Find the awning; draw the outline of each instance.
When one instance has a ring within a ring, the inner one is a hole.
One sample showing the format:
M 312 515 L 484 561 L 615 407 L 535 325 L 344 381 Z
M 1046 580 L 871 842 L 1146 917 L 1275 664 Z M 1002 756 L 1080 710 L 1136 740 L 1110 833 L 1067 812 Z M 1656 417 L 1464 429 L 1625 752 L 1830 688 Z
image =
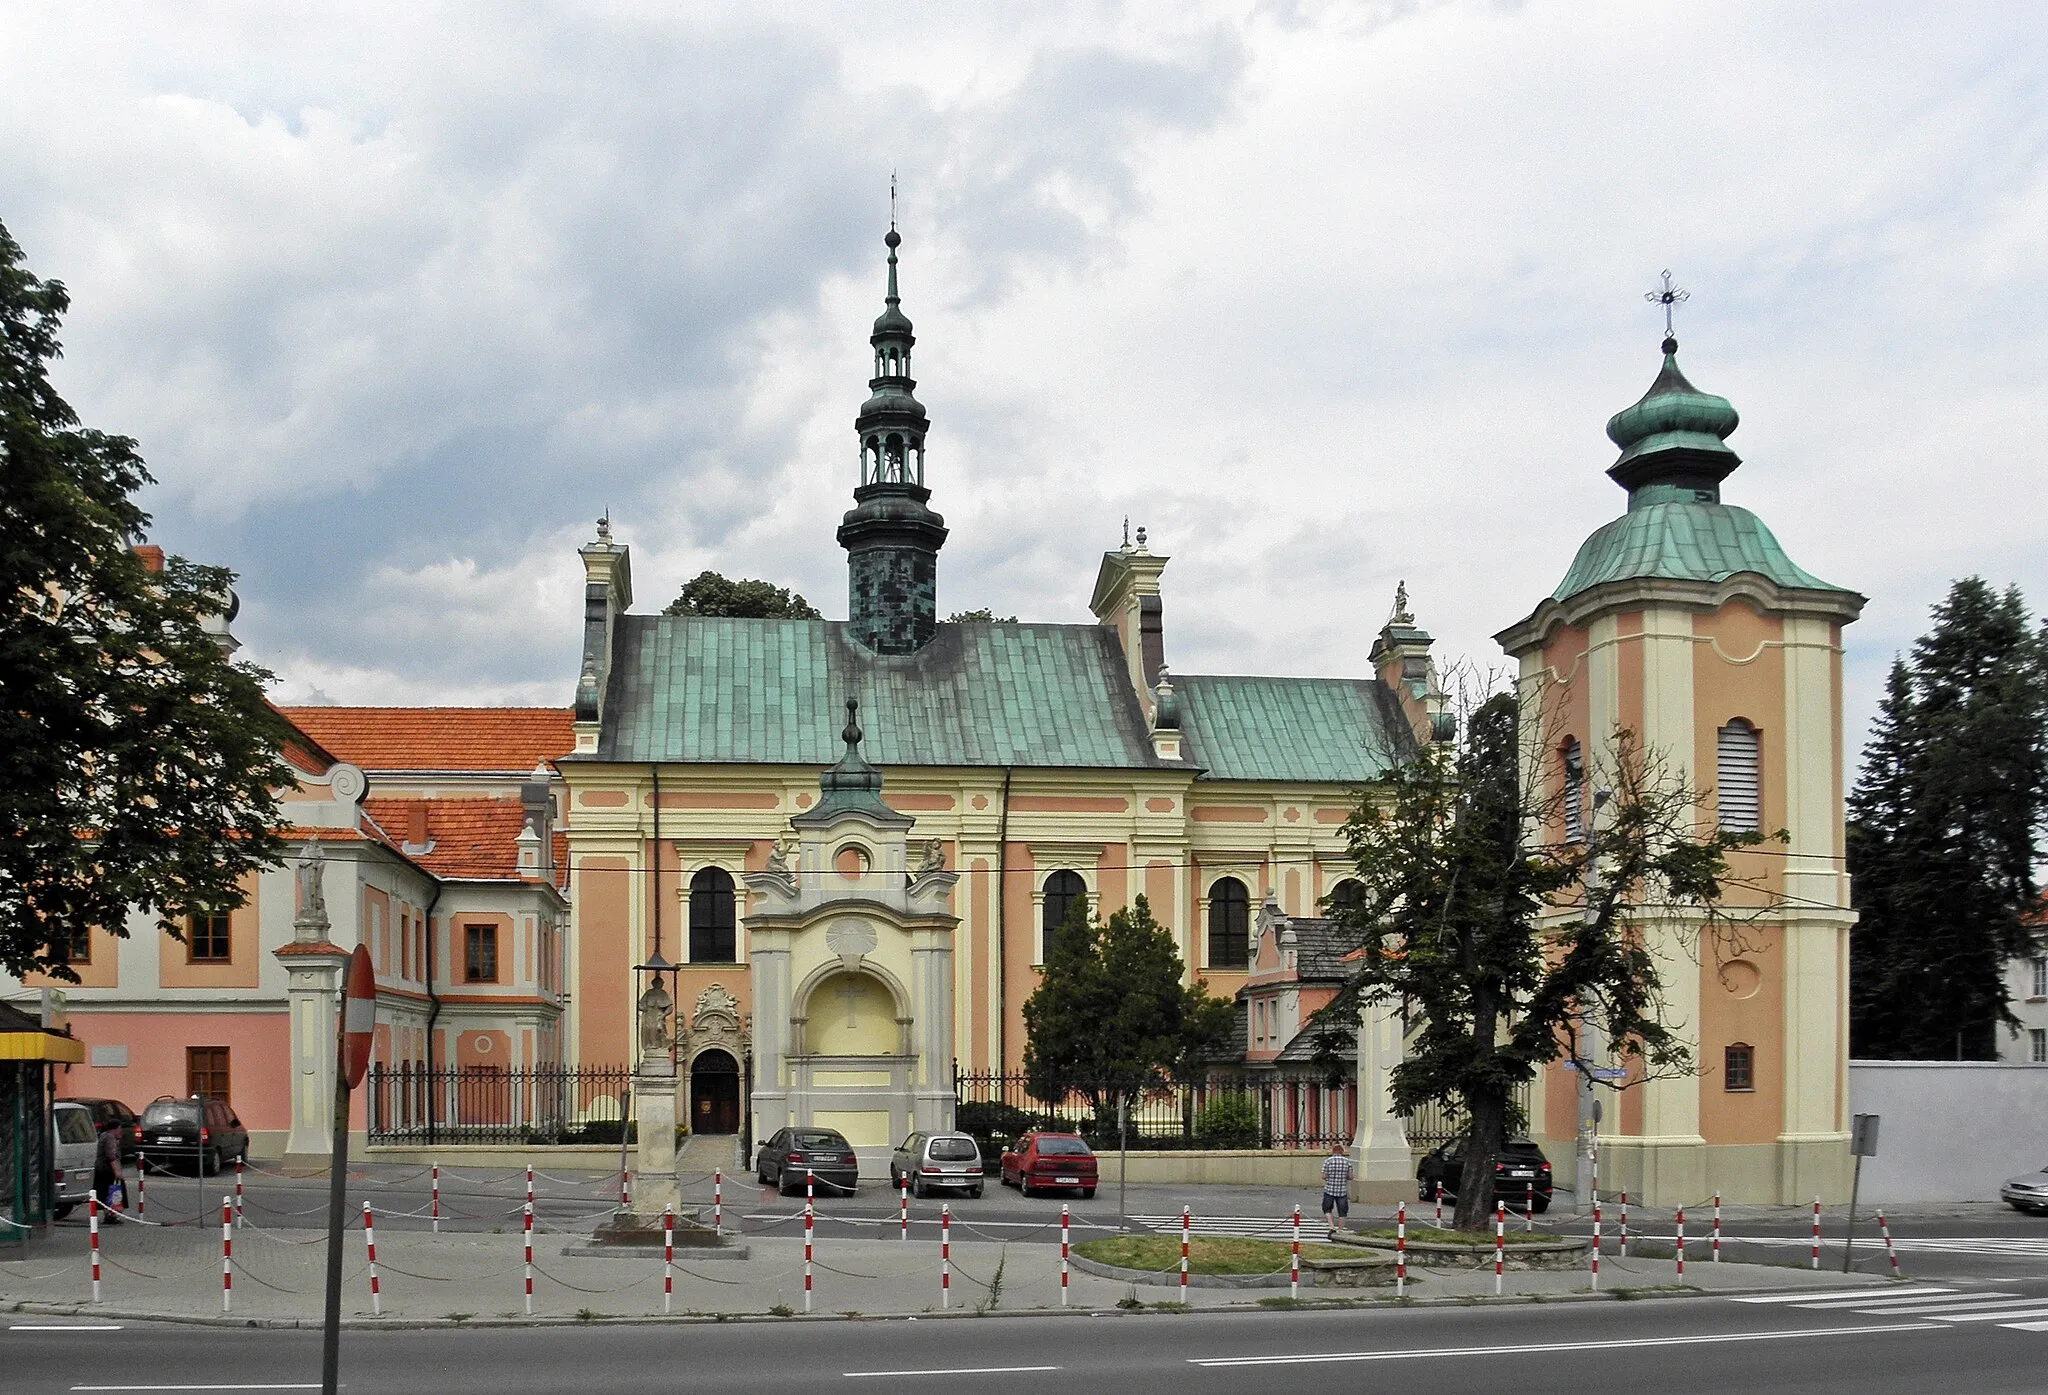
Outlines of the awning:
M 85 1060 L 85 1043 L 79 1039 L 46 1030 L 0 1032 L 0 1061 L 31 1061 L 78 1064 Z

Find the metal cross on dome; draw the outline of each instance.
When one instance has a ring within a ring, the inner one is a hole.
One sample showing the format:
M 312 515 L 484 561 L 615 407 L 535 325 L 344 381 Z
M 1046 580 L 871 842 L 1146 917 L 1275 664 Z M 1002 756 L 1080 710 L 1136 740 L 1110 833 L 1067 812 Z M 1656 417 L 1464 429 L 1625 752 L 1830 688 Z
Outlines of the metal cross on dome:
M 1673 312 L 1675 305 L 1689 300 L 1689 291 L 1673 286 L 1672 273 L 1667 269 L 1661 272 L 1662 288 L 1645 293 L 1646 301 L 1663 305 L 1666 321 L 1666 338 L 1674 337 Z

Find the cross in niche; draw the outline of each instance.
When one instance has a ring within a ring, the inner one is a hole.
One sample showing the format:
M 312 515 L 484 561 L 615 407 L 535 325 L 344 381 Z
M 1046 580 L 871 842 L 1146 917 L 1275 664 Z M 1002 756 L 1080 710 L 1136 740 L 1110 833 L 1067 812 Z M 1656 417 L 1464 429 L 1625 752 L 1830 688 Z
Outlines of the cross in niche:
M 839 987 L 834 990 L 834 995 L 840 999 L 846 1010 L 846 1027 L 853 1028 L 857 1026 L 856 1006 L 864 995 L 861 987 L 852 977 L 845 977 Z
M 1667 269 L 1661 273 L 1662 288 L 1645 293 L 1645 300 L 1663 306 L 1666 320 L 1666 338 L 1674 338 L 1673 312 L 1676 305 L 1689 299 L 1689 292 L 1674 286 L 1671 272 Z

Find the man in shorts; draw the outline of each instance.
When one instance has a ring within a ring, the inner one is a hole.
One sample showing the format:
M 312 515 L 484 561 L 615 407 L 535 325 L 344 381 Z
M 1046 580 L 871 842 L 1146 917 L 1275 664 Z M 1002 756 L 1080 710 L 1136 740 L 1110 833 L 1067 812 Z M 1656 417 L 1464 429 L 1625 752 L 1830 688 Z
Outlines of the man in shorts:
M 1323 1195 L 1322 1210 L 1330 1240 L 1334 1240 L 1341 1223 L 1348 1218 L 1350 1186 L 1353 1174 L 1353 1164 L 1342 1142 L 1332 1142 L 1330 1154 L 1322 1160 L 1321 1171 Z

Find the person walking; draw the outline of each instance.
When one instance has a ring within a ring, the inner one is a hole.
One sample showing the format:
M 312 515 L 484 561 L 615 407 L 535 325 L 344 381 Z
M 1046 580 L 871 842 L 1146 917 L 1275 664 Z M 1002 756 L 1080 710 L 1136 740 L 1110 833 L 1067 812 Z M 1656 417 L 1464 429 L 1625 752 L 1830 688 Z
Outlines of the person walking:
M 1335 1240 L 1341 1223 L 1348 1218 L 1350 1186 L 1353 1174 L 1353 1164 L 1342 1142 L 1332 1142 L 1330 1154 L 1323 1159 L 1321 1167 L 1322 1187 L 1322 1211 L 1330 1240 Z
M 110 1225 L 122 1223 L 121 1211 L 125 1205 L 125 1184 L 121 1168 L 120 1145 L 120 1130 L 118 1126 L 102 1130 L 99 1134 L 95 1156 L 93 1189 L 104 1209 L 103 1223 Z

